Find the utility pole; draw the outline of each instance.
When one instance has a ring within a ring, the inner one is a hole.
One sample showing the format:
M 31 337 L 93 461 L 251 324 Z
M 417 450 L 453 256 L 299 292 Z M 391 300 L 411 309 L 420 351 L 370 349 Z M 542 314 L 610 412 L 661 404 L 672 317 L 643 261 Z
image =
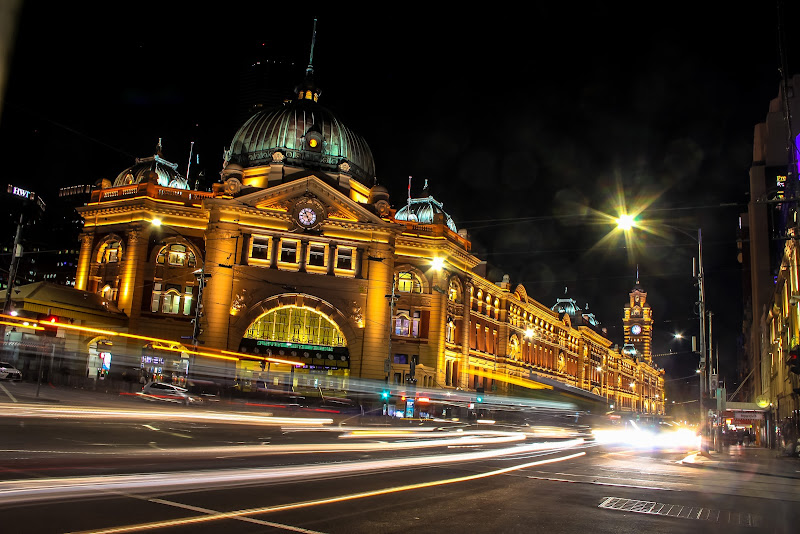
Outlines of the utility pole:
M 17 260 L 21 254 L 17 254 L 20 247 L 20 242 L 24 219 L 24 213 L 21 213 L 17 228 L 12 250 L 11 261 L 9 271 L 8 284 L 3 309 L 3 313 L 6 314 L 11 310 L 9 310 L 12 292 L 15 281 L 17 268 Z
M 392 350 L 392 336 L 394 313 L 394 308 L 396 299 L 394 274 L 392 277 L 392 292 L 385 297 L 390 299 L 389 335 L 388 340 L 388 352 L 384 367 L 385 375 L 385 381 L 388 385 L 391 366 Z
M 698 252 L 697 265 L 695 274 L 697 279 L 698 293 L 698 311 L 700 322 L 700 345 L 699 349 L 700 357 L 699 390 L 699 419 L 701 434 L 701 452 L 708 453 L 708 444 L 704 437 L 707 433 L 707 424 L 704 403 L 706 360 L 705 315 L 704 280 L 704 276 L 702 256 L 702 233 L 700 228 L 698 228 Z

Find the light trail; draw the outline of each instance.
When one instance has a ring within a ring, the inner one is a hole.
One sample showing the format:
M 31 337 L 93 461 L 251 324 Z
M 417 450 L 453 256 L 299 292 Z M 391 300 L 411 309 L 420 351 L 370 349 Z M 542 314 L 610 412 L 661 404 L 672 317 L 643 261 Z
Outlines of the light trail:
M 38 418 L 81 419 L 114 418 L 114 420 L 147 419 L 163 419 L 173 421 L 214 422 L 271 426 L 287 426 L 302 425 L 319 426 L 332 424 L 333 420 L 329 418 L 302 418 L 280 417 L 227 412 L 203 411 L 196 412 L 160 410 L 134 410 L 113 408 L 87 407 L 76 408 L 53 406 L 44 406 L 33 404 L 17 404 L 5 406 L 3 416 Z
M 186 471 L 167 473 L 143 473 L 119 475 L 12 480 L 0 482 L 0 504 L 29 502 L 81 497 L 96 497 L 99 492 L 125 493 L 187 490 L 242 486 L 275 481 L 285 482 L 291 480 L 349 475 L 357 473 L 424 467 L 432 465 L 474 461 L 532 452 L 557 451 L 582 445 L 584 440 L 571 440 L 557 443 L 538 443 L 474 452 L 431 455 L 392 459 L 262 468 L 197 471 Z
M 566 456 L 530 462 L 483 473 L 427 482 L 393 487 L 333 497 L 265 507 L 247 509 L 176 519 L 86 531 L 73 534 L 115 534 L 180 526 L 268 513 L 278 512 L 348 501 L 396 493 L 464 482 L 496 476 L 531 467 L 573 459 L 585 455 L 585 451 Z
M 156 449 L 131 448 L 93 451 L 24 450 L 0 449 L 2 453 L 49 454 L 78 455 L 105 457 L 121 456 L 127 458 L 142 456 L 147 458 L 175 456 L 181 458 L 212 456 L 240 457 L 321 453 L 329 454 L 347 452 L 374 452 L 431 448 L 441 448 L 455 446 L 478 446 L 497 445 L 524 441 L 527 437 L 521 433 L 486 433 L 478 431 L 469 431 L 456 433 L 443 433 L 436 435 L 424 435 L 429 439 L 408 441 L 408 435 L 396 435 L 405 440 L 398 442 L 379 442 L 304 444 L 283 444 L 253 445 L 176 447 Z M 155 431 L 160 429 L 144 425 Z

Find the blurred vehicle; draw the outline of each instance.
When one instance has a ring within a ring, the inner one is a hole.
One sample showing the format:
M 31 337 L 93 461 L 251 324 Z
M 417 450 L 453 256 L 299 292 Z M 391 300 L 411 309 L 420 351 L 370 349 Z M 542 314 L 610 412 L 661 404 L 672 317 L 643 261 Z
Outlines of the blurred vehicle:
M 148 400 L 160 400 L 172 402 L 182 403 L 186 405 L 195 404 L 203 404 L 203 397 L 191 393 L 185 388 L 162 382 L 149 382 L 142 389 L 141 395 Z
M 0 380 L 21 380 L 22 376 L 21 372 L 18 370 L 11 364 L 7 362 L 0 362 Z

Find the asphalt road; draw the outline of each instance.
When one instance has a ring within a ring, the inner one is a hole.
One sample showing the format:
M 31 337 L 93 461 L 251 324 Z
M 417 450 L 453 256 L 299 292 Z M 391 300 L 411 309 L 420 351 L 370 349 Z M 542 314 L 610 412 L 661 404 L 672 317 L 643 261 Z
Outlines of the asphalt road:
M 448 532 L 797 532 L 800 489 L 796 479 L 695 468 L 678 463 L 686 452 L 639 450 L 582 443 L 569 435 L 521 433 L 510 426 L 442 423 L 369 424 L 360 418 L 318 421 L 306 414 L 300 419 L 253 412 L 210 410 L 126 402 L 101 406 L 17 402 L 0 404 L 0 531 L 14 533 L 87 532 L 329 532 L 333 533 Z

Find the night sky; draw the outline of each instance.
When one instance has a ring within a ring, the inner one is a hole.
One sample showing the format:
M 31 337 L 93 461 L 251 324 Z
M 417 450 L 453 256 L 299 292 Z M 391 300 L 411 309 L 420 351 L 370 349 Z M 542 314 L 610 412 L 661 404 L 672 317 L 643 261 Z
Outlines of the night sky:
M 741 269 L 736 257 L 738 217 L 746 208 L 754 125 L 763 121 L 779 86 L 778 7 L 775 2 L 749 2 L 733 11 L 726 3 L 707 8 L 696 2 L 585 8 L 572 4 L 532 6 L 519 10 L 500 4 L 444 13 L 426 4 L 391 5 L 366 12 L 343 9 L 313 11 L 291 4 L 228 1 L 203 10 L 199 3 L 140 2 L 124 4 L 23 2 L 0 119 L 0 156 L 7 181 L 38 191 L 47 200 L 59 187 L 112 179 L 138 157 L 152 156 L 158 137 L 163 139 L 164 155 L 185 173 L 191 140 L 200 162 L 192 165 L 191 176 L 207 187 L 220 176 L 223 152 L 255 101 L 274 106 L 302 79 L 308 59 L 314 17 L 319 18 L 314 63 L 322 104 L 372 146 L 379 182 L 390 189 L 395 208 L 404 204 L 409 175 L 416 195 L 428 178 L 432 193 L 473 240 L 473 252 L 490 263 L 490 279 L 498 282 L 505 273 L 548 307 L 566 293 L 598 317 L 614 342 L 622 343 L 621 314 L 638 271 L 655 313 L 655 352 L 678 352 L 655 360 L 674 378 L 693 371 L 698 358 L 688 353 L 688 343 L 672 341 L 672 332 L 697 333 L 692 265 L 698 227 L 702 227 L 708 308 L 714 312 L 713 335 L 731 391 L 742 318 Z M 602 239 L 613 227 L 600 213 L 615 215 L 621 198 L 629 208 L 648 205 L 640 217 L 660 224 L 659 236 L 638 232 L 628 248 L 622 239 Z M 794 22 L 784 47 L 791 74 L 800 70 L 800 52 Z M 785 21 L 800 20 L 797 6 L 783 6 Z

